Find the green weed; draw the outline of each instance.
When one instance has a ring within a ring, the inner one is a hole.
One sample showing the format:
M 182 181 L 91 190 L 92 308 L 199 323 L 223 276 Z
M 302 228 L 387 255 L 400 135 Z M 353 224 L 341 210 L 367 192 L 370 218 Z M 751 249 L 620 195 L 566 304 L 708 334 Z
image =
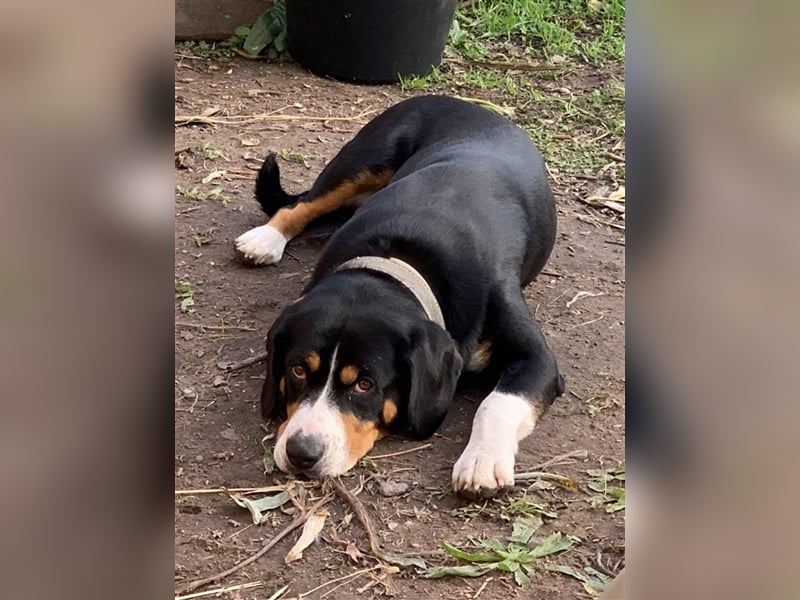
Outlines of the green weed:
M 598 493 L 598 495 L 592 496 L 589 501 L 593 508 L 603 508 L 608 513 L 613 513 L 625 509 L 625 490 L 623 486 L 625 481 L 625 468 L 622 464 L 620 467 L 614 469 L 600 470 L 590 470 L 586 472 L 593 478 L 587 484 L 588 488 Z
M 441 541 L 441 545 L 447 553 L 462 564 L 452 566 L 435 566 L 426 570 L 424 576 L 428 578 L 438 578 L 448 576 L 478 577 L 494 570 L 511 573 L 517 585 L 522 586 L 530 582 L 529 574 L 536 568 L 541 558 L 563 552 L 571 548 L 579 539 L 573 536 L 565 536 L 560 532 L 556 532 L 537 544 L 531 540 L 541 523 L 525 518 L 515 521 L 507 545 L 496 539 L 470 540 L 476 550 L 472 551 L 457 548 L 445 541 Z
M 180 311 L 184 313 L 189 311 L 190 307 L 194 306 L 195 302 L 194 297 L 197 292 L 189 281 L 181 281 L 176 285 L 175 296 L 176 300 L 180 300 Z
M 200 247 L 210 244 L 214 241 L 214 236 L 209 232 L 198 234 L 193 237 L 193 238 L 197 246 Z
M 209 160 L 213 160 L 217 158 L 221 158 L 226 161 L 230 161 L 230 158 L 221 150 L 209 143 L 205 143 L 200 146 L 199 150 L 205 159 Z
M 285 148 L 280 150 L 280 154 L 281 158 L 287 161 L 294 162 L 301 164 L 307 169 L 311 168 L 309 161 L 311 157 L 302 153 Z
M 221 187 L 216 187 L 210 190 L 202 190 L 199 186 L 194 186 L 190 188 L 184 188 L 181 186 L 177 186 L 178 192 L 186 198 L 191 200 L 202 201 L 220 201 L 225 207 L 235 199 L 228 194 L 224 193 Z

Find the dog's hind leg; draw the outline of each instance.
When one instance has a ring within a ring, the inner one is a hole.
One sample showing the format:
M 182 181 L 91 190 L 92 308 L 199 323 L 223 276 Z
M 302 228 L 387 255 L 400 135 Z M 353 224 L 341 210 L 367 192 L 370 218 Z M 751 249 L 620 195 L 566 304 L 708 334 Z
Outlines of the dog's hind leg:
M 273 154 L 267 158 L 258 176 L 256 188 L 256 198 L 270 217 L 267 224 L 255 228 L 241 235 L 236 241 L 236 248 L 245 259 L 256 264 L 271 264 L 280 261 L 287 242 L 304 230 L 306 226 L 314 220 L 343 208 L 361 206 L 371 194 L 387 185 L 396 171 L 387 161 L 364 160 L 370 155 L 371 149 L 358 142 L 358 137 L 346 145 L 323 171 L 308 192 L 294 196 L 287 194 L 280 185 L 277 165 Z

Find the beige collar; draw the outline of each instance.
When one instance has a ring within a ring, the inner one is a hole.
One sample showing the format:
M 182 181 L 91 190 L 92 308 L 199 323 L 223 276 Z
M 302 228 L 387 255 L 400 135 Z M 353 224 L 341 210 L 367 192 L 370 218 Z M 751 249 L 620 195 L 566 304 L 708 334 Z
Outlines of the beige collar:
M 427 282 L 418 271 L 405 262 L 396 258 L 386 258 L 374 256 L 362 256 L 348 260 L 337 268 L 336 272 L 351 269 L 366 269 L 379 272 L 388 275 L 409 290 L 419 302 L 429 319 L 445 329 L 445 324 L 441 309 L 431 288 Z

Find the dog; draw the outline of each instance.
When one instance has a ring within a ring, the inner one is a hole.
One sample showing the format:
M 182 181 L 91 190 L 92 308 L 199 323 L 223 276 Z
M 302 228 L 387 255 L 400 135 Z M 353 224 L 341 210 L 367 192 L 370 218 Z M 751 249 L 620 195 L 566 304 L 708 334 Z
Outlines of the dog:
M 419 439 L 429 438 L 444 420 L 462 374 L 474 373 L 492 389 L 476 409 L 469 441 L 452 470 L 452 487 L 458 493 L 490 492 L 514 484 L 515 455 L 520 441 L 531 433 L 540 417 L 566 387 L 553 356 L 520 291 L 544 268 L 556 237 L 556 211 L 543 160 L 527 134 L 505 118 L 472 103 L 443 96 L 424 96 L 401 101 L 368 123 L 322 171 L 309 191 L 292 196 L 282 189 L 275 155 L 267 157 L 256 179 L 256 197 L 270 220 L 236 238 L 235 248 L 243 259 L 259 265 L 278 263 L 288 242 L 314 220 L 344 209 L 357 210 L 329 239 L 302 296 L 284 309 L 268 332 L 266 377 L 261 397 L 262 416 L 281 419 L 274 451 L 275 464 L 283 471 L 317 477 L 346 473 L 387 432 Z

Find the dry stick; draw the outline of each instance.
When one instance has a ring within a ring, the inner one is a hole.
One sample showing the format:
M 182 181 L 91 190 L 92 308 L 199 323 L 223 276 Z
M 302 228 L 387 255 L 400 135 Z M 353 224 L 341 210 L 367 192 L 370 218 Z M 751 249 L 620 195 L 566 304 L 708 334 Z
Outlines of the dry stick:
M 539 471 L 551 466 L 558 464 L 568 464 L 560 462 L 567 459 L 576 458 L 585 458 L 588 454 L 587 450 L 583 449 L 577 449 L 554 457 L 544 462 L 537 465 L 532 468 L 533 471 Z M 580 397 L 575 394 L 579 399 Z
M 622 163 L 626 162 L 625 157 L 622 156 L 616 153 L 615 153 L 608 151 L 604 151 L 602 154 L 614 160 Z
M 473 599 L 476 599 L 484 590 L 487 586 L 493 579 L 493 577 L 489 577 L 489 578 L 485 580 L 481 587 L 478 590 L 473 596 Z
M 387 454 L 373 456 L 369 456 L 365 457 L 371 460 L 376 460 L 399 456 L 418 451 L 431 447 L 433 443 L 428 443 L 417 447 L 396 452 Z
M 374 556 L 381 560 L 386 561 L 386 555 L 380 547 L 369 517 L 363 505 L 357 497 L 348 491 L 338 478 L 329 478 L 331 484 L 338 495 L 350 505 L 359 520 L 366 531 L 369 539 L 370 549 Z
M 491 68 L 503 70 L 538 71 L 554 71 L 563 69 L 563 67 L 554 65 L 535 65 L 527 63 L 518 63 L 495 61 L 469 60 L 449 59 L 445 62 L 468 66 L 477 66 L 487 68 Z
M 257 581 L 220 588 L 179 596 L 175 596 L 175 600 L 189 600 L 202 597 L 243 590 L 264 586 L 264 581 Z
M 351 579 L 364 574 L 375 570 L 384 568 L 384 565 L 377 565 L 372 567 L 364 568 L 349 574 L 326 582 L 298 595 L 298 598 L 302 598 L 332 584 L 342 582 L 346 583 Z M 341 586 L 336 586 L 333 590 L 329 590 L 326 594 L 327 594 Z
M 240 361 L 227 364 L 223 370 L 229 372 L 243 369 L 249 366 L 263 362 L 269 357 L 266 351 Z
M 220 331 L 230 330 L 247 331 L 253 332 L 258 330 L 252 327 L 231 325 L 210 325 L 198 323 L 176 322 L 176 326 L 199 329 L 204 329 Z
M 333 494 L 327 494 L 303 514 L 299 516 L 294 520 L 285 528 L 268 542 L 263 545 L 261 549 L 254 554 L 224 571 L 208 577 L 193 581 L 178 590 L 176 594 L 187 594 L 205 585 L 218 581 L 227 577 L 244 567 L 252 563 L 262 556 L 295 529 L 304 524 L 308 519 L 313 514 L 332 499 Z
M 223 125 L 239 125 L 258 122 L 266 120 L 287 121 L 320 121 L 324 122 L 335 121 L 346 121 L 350 122 L 362 120 L 371 114 L 375 112 L 375 109 L 369 109 L 351 117 L 292 115 L 265 113 L 255 114 L 247 116 L 243 115 L 224 117 L 217 117 L 198 115 L 176 115 L 174 119 L 174 125 L 185 125 L 193 123 L 199 123 Z
M 247 488 L 207 488 L 195 489 L 175 490 L 175 495 L 193 495 L 230 492 L 233 493 L 266 493 L 285 490 L 287 486 L 267 486 L 269 487 Z
M 540 272 L 541 274 L 559 278 L 566 276 L 562 273 L 561 273 L 547 269 L 542 269 Z

